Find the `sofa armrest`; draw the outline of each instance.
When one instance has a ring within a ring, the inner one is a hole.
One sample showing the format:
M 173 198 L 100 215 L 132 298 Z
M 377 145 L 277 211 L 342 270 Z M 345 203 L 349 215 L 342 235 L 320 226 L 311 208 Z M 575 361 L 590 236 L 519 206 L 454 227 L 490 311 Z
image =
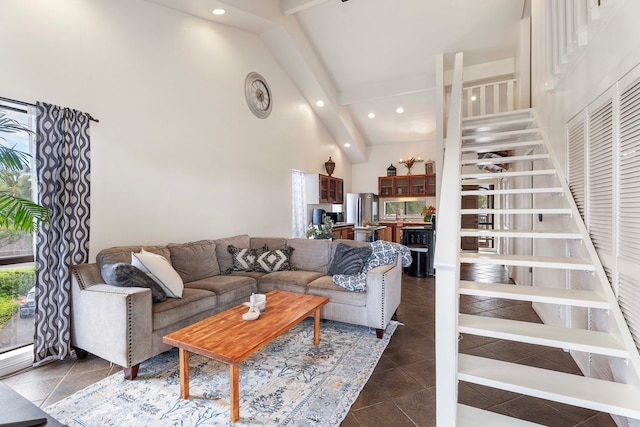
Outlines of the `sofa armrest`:
M 402 260 L 398 257 L 396 264 L 386 265 L 377 267 L 371 270 L 367 274 L 367 320 L 369 325 L 375 325 L 376 328 L 385 329 L 399 305 L 401 300 Z
M 96 264 L 83 264 L 72 267 L 71 322 L 71 339 L 72 345 L 123 367 L 128 368 L 151 357 L 152 321 L 152 301 L 150 289 L 133 287 L 129 288 L 116 287 L 96 282 L 101 279 L 100 270 Z

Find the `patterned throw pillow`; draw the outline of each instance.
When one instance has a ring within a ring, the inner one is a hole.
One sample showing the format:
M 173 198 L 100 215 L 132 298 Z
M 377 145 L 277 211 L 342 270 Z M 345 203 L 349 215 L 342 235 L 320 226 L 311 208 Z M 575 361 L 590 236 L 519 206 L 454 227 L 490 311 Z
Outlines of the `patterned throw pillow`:
M 384 265 L 394 264 L 399 256 L 401 256 L 403 268 L 411 265 L 412 261 L 411 251 L 406 246 L 394 243 L 383 241 L 375 241 L 370 244 L 372 252 L 362 269 L 362 273 L 353 275 L 337 274 L 333 276 L 333 283 L 351 291 L 366 292 L 366 282 L 367 272 L 376 267 Z
M 338 243 L 336 249 L 334 257 L 329 267 L 328 274 L 333 276 L 338 274 L 349 275 L 359 274 L 362 270 L 365 263 L 371 254 L 372 250 L 371 247 L 356 247 L 348 246 L 343 243 Z
M 113 264 L 107 264 L 102 267 L 101 273 L 106 283 L 112 286 L 125 287 L 137 287 L 150 288 L 152 293 L 152 301 L 153 303 L 166 301 L 167 296 L 160 285 L 159 285 L 141 270 L 130 264 L 124 263 L 115 263 Z
M 242 248 L 238 248 L 230 244 L 227 248 L 228 252 L 233 256 L 233 267 L 226 272 L 227 275 L 233 271 L 241 271 L 250 272 L 255 270 L 255 263 L 259 255 L 268 250 L 266 247 L 256 249 Z
M 268 251 L 268 250 L 259 255 L 256 260 L 254 271 L 268 273 L 277 271 L 292 270 L 296 269 L 291 265 L 290 258 L 294 248 L 288 246 L 283 249 Z

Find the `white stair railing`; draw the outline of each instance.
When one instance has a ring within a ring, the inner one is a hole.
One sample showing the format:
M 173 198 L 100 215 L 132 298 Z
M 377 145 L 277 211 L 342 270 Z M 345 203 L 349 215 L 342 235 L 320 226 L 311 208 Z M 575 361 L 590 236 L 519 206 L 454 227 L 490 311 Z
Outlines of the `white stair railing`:
M 484 84 L 464 87 L 462 96 L 463 116 L 466 117 L 479 116 L 514 111 L 516 108 L 516 101 L 517 79 L 507 80 Z
M 462 81 L 463 53 L 456 53 L 455 58 L 453 78 L 447 123 L 447 134 L 439 204 L 438 209 L 438 235 L 447 237 L 437 239 L 434 258 L 434 265 L 436 269 L 436 418 L 438 427 L 453 427 L 457 426 L 458 316 L 459 254 L 460 230 L 460 190 L 461 132 L 462 106 Z

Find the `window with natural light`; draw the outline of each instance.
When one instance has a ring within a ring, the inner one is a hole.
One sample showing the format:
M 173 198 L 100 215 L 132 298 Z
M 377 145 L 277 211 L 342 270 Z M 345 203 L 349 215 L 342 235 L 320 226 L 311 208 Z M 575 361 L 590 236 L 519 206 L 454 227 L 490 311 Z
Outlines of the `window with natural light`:
M 35 275 L 33 260 L 33 234 L 0 226 L 0 354 L 8 352 L 33 343 L 34 329 L 35 301 L 34 297 Z M 7 124 L 16 122 L 28 129 L 34 130 L 34 115 L 23 106 L 0 103 L 0 144 L 31 155 L 33 134 L 23 131 L 8 131 Z M 32 167 L 17 171 L 9 171 L 0 167 L 0 190 L 25 199 L 33 200 Z

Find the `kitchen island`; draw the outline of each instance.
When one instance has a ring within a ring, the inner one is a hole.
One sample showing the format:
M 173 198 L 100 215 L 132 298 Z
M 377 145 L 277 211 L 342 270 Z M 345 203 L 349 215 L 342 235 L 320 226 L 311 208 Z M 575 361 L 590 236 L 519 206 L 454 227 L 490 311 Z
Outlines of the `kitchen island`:
M 402 229 L 406 227 L 412 227 L 431 228 L 431 223 L 417 220 L 403 220 L 384 220 L 379 222 L 380 226 L 385 226 L 387 227 L 384 233 L 384 240 L 397 243 L 402 243 Z

